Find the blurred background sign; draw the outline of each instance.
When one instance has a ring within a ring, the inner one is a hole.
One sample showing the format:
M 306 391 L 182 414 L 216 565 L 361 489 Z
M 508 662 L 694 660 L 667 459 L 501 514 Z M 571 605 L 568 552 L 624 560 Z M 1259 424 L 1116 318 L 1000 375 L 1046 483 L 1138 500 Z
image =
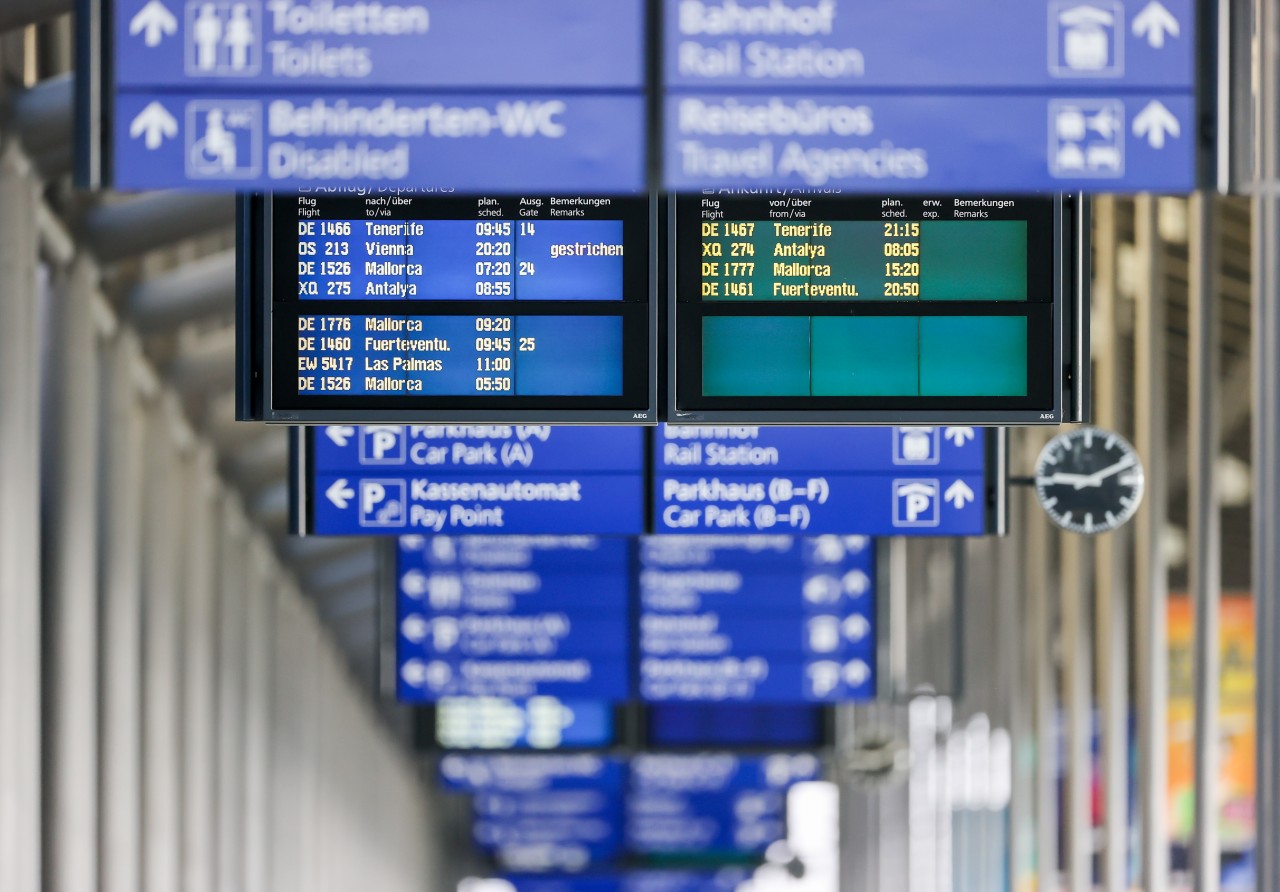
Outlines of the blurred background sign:
M 1009 0 L 941 4 L 927 0 L 872 4 L 842 0 L 785 0 L 764 4 L 706 0 L 666 0 L 664 25 L 664 186 L 676 192 L 719 188 L 838 189 L 844 192 L 1033 191 L 1189 191 L 1194 188 L 1200 135 L 1197 125 L 1195 8 L 1189 0 L 1056 0 L 1044 3 Z

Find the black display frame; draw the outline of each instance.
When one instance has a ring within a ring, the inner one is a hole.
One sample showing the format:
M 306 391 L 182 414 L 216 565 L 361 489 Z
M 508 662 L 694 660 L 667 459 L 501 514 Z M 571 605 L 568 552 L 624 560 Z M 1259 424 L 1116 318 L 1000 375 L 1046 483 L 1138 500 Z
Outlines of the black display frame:
M 899 424 L 1054 425 L 1086 418 L 1088 335 L 1088 207 L 1082 195 L 981 196 L 993 200 L 1012 199 L 1027 212 L 992 214 L 991 219 L 1025 219 L 1028 223 L 1028 289 L 1026 301 L 947 301 L 928 304 L 930 316 L 970 315 L 1026 317 L 1029 325 L 1027 397 L 859 397 L 797 396 L 767 397 L 709 397 L 702 395 L 702 320 L 713 316 L 793 317 L 903 315 L 903 307 L 920 306 L 922 301 L 857 300 L 855 313 L 850 313 L 851 302 L 812 300 L 762 301 L 701 299 L 701 201 L 709 196 L 721 201 L 725 220 L 760 220 L 769 200 L 797 194 L 812 202 L 812 217 L 787 222 L 867 221 L 872 222 L 928 222 L 920 216 L 881 218 L 882 200 L 891 197 L 918 211 L 927 199 L 949 209 L 955 197 L 970 202 L 979 196 L 840 196 L 806 191 L 712 190 L 673 197 L 668 211 L 667 394 L 669 423 L 838 424 L 894 425 Z
M 480 300 L 298 300 L 297 252 L 287 248 L 297 243 L 296 216 L 280 213 L 281 206 L 296 207 L 297 193 L 241 195 L 238 199 L 238 419 L 292 424 L 439 423 L 621 424 L 649 426 L 658 422 L 657 343 L 658 317 L 657 202 L 653 196 L 606 196 L 613 203 L 607 208 L 582 207 L 583 217 L 523 217 L 537 222 L 561 219 L 621 219 L 624 244 L 640 246 L 624 253 L 623 299 L 610 301 Z M 433 396 L 404 394 L 299 396 L 297 385 L 297 318 L 304 315 L 469 316 L 615 316 L 623 321 L 622 394 L 618 396 L 543 396 L 489 395 Z M 475 212 L 477 197 L 392 190 L 377 194 L 410 196 L 418 202 L 394 220 L 479 219 Z M 310 196 L 328 202 L 363 203 L 370 190 L 316 189 Z M 491 196 L 507 208 L 516 207 L 522 196 Z M 528 195 L 523 198 L 541 198 L 546 209 L 551 195 Z M 522 217 L 507 215 L 495 220 L 518 222 Z M 361 219 L 362 212 L 340 219 Z

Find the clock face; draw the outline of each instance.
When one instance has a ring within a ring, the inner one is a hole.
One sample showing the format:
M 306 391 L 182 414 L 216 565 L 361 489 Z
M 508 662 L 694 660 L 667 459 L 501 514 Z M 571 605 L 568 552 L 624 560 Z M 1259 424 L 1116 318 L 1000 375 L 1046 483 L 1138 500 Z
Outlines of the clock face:
M 1035 483 L 1038 500 L 1055 524 L 1070 531 L 1091 535 L 1114 530 L 1131 519 L 1141 502 L 1144 490 L 1144 473 L 1140 459 L 1130 443 L 1119 435 L 1102 429 L 1086 427 L 1059 435 L 1049 442 L 1041 452 L 1036 464 Z

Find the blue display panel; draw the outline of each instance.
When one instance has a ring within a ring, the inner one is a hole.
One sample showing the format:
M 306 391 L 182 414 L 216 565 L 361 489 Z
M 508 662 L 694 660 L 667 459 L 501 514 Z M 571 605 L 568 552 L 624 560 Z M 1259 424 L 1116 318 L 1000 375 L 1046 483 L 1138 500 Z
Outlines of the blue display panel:
M 501 877 L 518 892 L 734 892 L 752 878 L 752 870 L 742 867 L 725 867 L 717 870 L 631 870 L 617 874 L 558 875 L 510 874 Z
M 630 623 L 629 584 L 632 573 L 629 552 L 615 548 L 597 549 L 597 542 L 540 540 L 511 543 L 493 541 L 498 558 L 483 558 L 483 543 L 469 543 L 460 549 L 454 540 L 407 537 L 399 542 L 397 565 L 397 660 L 398 698 L 405 703 L 424 703 L 457 696 L 514 699 L 546 697 L 576 700 L 620 701 L 630 696 Z M 574 717 L 544 700 L 537 706 L 546 725 L 538 734 L 541 741 L 560 736 Z M 523 570 L 510 564 L 512 552 L 524 551 Z M 535 717 L 531 703 L 528 714 L 530 723 Z
M 876 687 L 875 583 L 874 550 L 868 538 L 829 536 L 807 541 L 784 538 L 654 536 L 641 540 L 640 697 L 648 702 L 775 703 L 862 701 L 874 698 Z
M 822 707 L 799 704 L 730 704 L 652 703 L 647 710 L 646 740 L 651 747 L 709 748 L 786 747 L 816 749 L 824 743 L 824 711 Z
M 629 850 L 644 854 L 762 853 L 770 844 L 785 837 L 785 791 L 794 783 L 818 779 L 821 775 L 820 761 L 811 754 L 741 757 L 724 754 L 690 756 L 644 754 L 632 759 L 627 807 L 626 839 Z
M 655 445 L 655 528 L 662 533 L 775 533 L 887 535 L 982 535 L 987 532 L 986 431 L 973 427 L 803 428 L 734 426 L 702 427 L 661 426 Z
M 664 25 L 664 186 L 676 192 L 713 188 L 838 189 L 844 192 L 890 192 L 1189 191 L 1194 188 L 1199 137 L 1196 113 L 1196 15 L 1191 0 L 1049 0 L 1045 3 L 998 0 L 872 4 L 844 0 L 666 0 Z
M 493 854 L 499 862 L 512 869 L 581 869 L 592 863 L 612 860 L 620 856 L 623 843 L 622 827 L 625 769 L 619 760 L 589 755 L 567 756 L 470 756 L 448 755 L 440 762 L 440 777 L 445 789 L 473 795 L 473 837 L 478 847 Z
M 123 0 L 106 5 L 110 11 L 105 108 L 90 111 L 103 122 L 114 184 L 124 188 L 270 189 L 340 184 L 514 192 L 563 189 L 637 193 L 645 188 L 644 14 L 643 0 L 547 0 L 534 6 L 515 0 L 431 0 L 421 4 L 304 3 L 287 0 Z M 97 16 L 81 16 L 82 28 L 92 28 Z
M 380 535 L 461 533 L 581 535 L 630 535 L 642 532 L 644 523 L 644 486 L 643 433 L 640 429 L 498 425 L 410 426 L 383 425 L 364 428 L 337 426 L 307 430 L 312 456 L 307 465 L 308 531 L 320 535 Z
M 493 750 L 602 748 L 614 741 L 613 709 L 610 703 L 587 700 L 562 700 L 544 696 L 520 700 L 479 697 L 443 698 L 435 704 L 435 736 L 437 745 L 445 749 L 470 750 Z
M 597 196 L 459 196 L 386 193 L 357 196 L 322 194 L 277 197 L 266 203 L 264 278 L 270 295 L 255 314 L 270 333 L 263 352 L 264 402 L 290 420 L 469 420 L 580 421 L 637 422 L 651 419 L 655 389 L 650 348 L 654 313 L 650 284 L 649 206 L 647 200 Z

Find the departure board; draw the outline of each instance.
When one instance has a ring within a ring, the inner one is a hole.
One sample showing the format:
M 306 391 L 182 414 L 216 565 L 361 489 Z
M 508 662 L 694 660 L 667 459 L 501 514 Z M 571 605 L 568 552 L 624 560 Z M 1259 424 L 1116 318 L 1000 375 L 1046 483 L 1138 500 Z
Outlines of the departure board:
M 266 420 L 496 420 L 643 423 L 654 419 L 655 388 L 651 362 L 655 309 L 651 296 L 651 221 L 647 199 L 599 196 L 466 197 L 396 193 L 358 195 L 325 193 L 271 197 L 264 234 L 269 241 L 267 280 L 271 297 L 261 305 L 261 324 L 270 331 L 269 353 L 260 363 L 269 380 Z
M 1062 202 L 1048 198 L 856 198 L 783 193 L 743 195 L 729 192 L 682 197 L 675 202 L 671 242 L 674 257 L 672 402 L 675 422 L 705 420 L 786 421 L 1043 423 L 1062 420 L 1065 282 Z

